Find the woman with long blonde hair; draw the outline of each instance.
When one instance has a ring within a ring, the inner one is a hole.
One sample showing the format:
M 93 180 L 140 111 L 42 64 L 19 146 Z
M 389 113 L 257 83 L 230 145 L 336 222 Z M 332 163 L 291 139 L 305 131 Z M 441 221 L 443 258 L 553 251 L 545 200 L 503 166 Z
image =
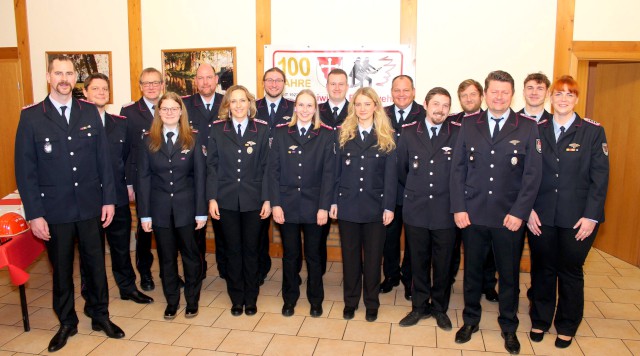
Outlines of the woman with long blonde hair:
M 339 220 L 343 265 L 345 306 L 343 312 L 344 319 L 352 319 L 359 303 L 361 292 L 364 288 L 364 302 L 366 309 L 366 320 L 371 322 L 377 319 L 379 305 L 380 269 L 386 232 L 385 227 L 393 221 L 397 189 L 396 148 L 391 124 L 385 112 L 380 99 L 373 89 L 366 87 L 356 91 L 349 106 L 349 113 L 342 126 L 338 128 L 338 139 L 336 144 L 337 166 L 334 199 L 330 212 L 331 217 Z

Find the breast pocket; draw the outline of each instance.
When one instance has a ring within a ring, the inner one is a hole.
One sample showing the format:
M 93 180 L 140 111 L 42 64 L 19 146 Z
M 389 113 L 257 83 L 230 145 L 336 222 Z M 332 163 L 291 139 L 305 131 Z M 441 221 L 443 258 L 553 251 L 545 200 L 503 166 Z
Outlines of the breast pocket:
M 91 128 L 81 128 L 78 133 L 76 137 L 83 139 L 94 139 L 97 137 L 98 133 L 97 129 Z
M 58 136 L 54 135 L 40 135 L 35 138 L 38 158 L 46 160 L 55 159 L 59 157 L 62 149 L 60 140 Z

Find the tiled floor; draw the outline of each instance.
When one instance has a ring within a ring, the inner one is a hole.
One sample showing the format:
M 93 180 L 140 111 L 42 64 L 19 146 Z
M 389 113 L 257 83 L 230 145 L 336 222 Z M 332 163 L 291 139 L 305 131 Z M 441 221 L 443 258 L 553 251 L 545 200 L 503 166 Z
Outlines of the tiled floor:
M 404 299 L 402 285 L 391 293 L 382 295 L 378 321 L 371 323 L 364 321 L 364 306 L 360 307 L 352 321 L 342 320 L 342 267 L 340 263 L 331 263 L 325 279 L 324 315 L 320 318 L 309 318 L 309 305 L 305 298 L 299 301 L 295 316 L 287 318 L 281 316 L 281 260 L 275 258 L 269 278 L 261 289 L 257 315 L 234 317 L 229 312 L 230 303 L 224 281 L 218 278 L 213 254 L 209 256 L 209 274 L 204 282 L 199 316 L 188 320 L 181 313 L 172 321 L 165 321 L 162 316 L 165 306 L 156 270 L 157 289 L 150 293 L 157 302 L 146 306 L 120 300 L 109 270 L 112 320 L 126 331 L 126 337 L 120 340 L 108 339 L 102 332 L 92 332 L 88 319 L 79 311 L 79 334 L 69 339 L 68 345 L 56 354 L 63 355 L 276 355 L 491 355 L 505 352 L 497 321 L 497 305 L 482 300 L 484 312 L 480 332 L 474 335 L 470 342 L 461 345 L 454 343 L 454 334 L 460 324 L 463 305 L 461 280 L 455 283 L 449 313 L 454 325 L 453 331 L 446 332 L 437 328 L 433 319 L 422 320 L 416 327 L 400 328 L 398 322 L 410 309 L 410 303 Z M 640 269 L 597 250 L 592 250 L 585 266 L 585 289 L 586 299 L 584 319 L 574 343 L 567 349 L 562 351 L 553 347 L 554 335 L 549 335 L 540 343 L 531 343 L 528 337 L 530 322 L 527 312 L 528 302 L 525 295 L 530 279 L 527 273 L 521 274 L 520 326 L 518 335 L 522 346 L 521 354 L 552 355 L 640 355 Z M 23 333 L 17 287 L 11 286 L 7 270 L 0 271 L 0 355 L 44 354 L 50 339 L 58 329 L 57 320 L 51 308 L 51 280 L 47 258 L 43 256 L 30 267 L 31 279 L 26 288 L 32 331 Z M 84 303 L 76 291 L 76 309 L 81 311 Z

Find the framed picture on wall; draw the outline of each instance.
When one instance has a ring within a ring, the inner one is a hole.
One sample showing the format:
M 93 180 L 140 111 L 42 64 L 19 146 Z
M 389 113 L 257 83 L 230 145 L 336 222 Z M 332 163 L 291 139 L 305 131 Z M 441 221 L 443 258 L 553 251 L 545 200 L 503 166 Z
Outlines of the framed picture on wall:
M 218 85 L 215 92 L 224 94 L 228 88 L 237 83 L 235 71 L 236 65 L 236 51 L 235 47 L 222 47 L 220 48 L 206 48 L 162 50 L 162 58 L 163 74 L 165 82 L 165 91 L 172 91 L 182 95 L 191 95 L 197 93 L 197 87 L 195 83 L 196 70 L 201 63 L 210 63 L 214 68 L 218 76 Z
M 78 72 L 77 82 L 73 90 L 73 97 L 81 99 L 86 99 L 83 93 L 84 81 L 90 74 L 98 72 L 104 74 L 109 77 L 110 95 L 108 104 L 113 104 L 113 85 L 112 68 L 111 51 L 81 51 L 77 52 L 65 51 L 60 52 L 52 51 L 46 51 L 46 63 L 48 66 L 49 60 L 52 56 L 65 55 L 72 59 Z M 49 86 L 47 91 L 50 91 Z

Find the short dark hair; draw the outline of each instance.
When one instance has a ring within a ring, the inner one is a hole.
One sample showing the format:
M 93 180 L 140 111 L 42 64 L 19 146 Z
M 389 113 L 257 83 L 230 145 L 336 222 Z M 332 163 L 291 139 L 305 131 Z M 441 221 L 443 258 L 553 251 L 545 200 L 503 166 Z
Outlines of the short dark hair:
M 459 84 L 457 91 L 458 97 L 460 97 L 460 94 L 468 88 L 468 87 L 473 86 L 477 89 L 481 96 L 483 95 L 483 88 L 481 84 L 477 81 L 473 79 L 466 79 Z
M 511 84 L 512 90 L 513 91 L 515 91 L 514 80 L 513 78 L 508 72 L 500 70 L 498 70 L 490 72 L 485 80 L 485 93 L 487 89 L 490 81 L 494 81 L 507 82 Z
M 286 82 L 286 76 L 285 72 L 281 69 L 277 67 L 273 67 L 264 72 L 263 79 L 264 82 L 266 79 L 266 75 L 271 72 L 276 72 L 282 75 L 284 81 Z
M 428 104 L 431 99 L 436 95 L 442 95 L 447 96 L 450 100 L 451 102 L 451 96 L 449 92 L 444 88 L 440 87 L 434 87 L 428 92 L 425 98 L 425 103 Z
M 407 79 L 410 81 L 412 89 L 415 89 L 414 85 L 414 81 L 413 80 L 410 76 L 401 74 L 393 78 L 392 83 L 392 88 L 393 86 L 393 85 L 397 79 Z
M 532 73 L 527 76 L 522 84 L 526 85 L 526 83 L 530 81 L 534 81 L 539 84 L 541 83 L 545 85 L 548 90 L 551 84 L 551 83 L 547 76 L 541 72 L 537 72 L 539 73 Z
M 97 79 L 101 79 L 106 81 L 108 86 L 109 91 L 110 89 L 110 85 L 109 78 L 105 74 L 99 73 L 91 73 L 84 81 L 84 87 L 86 88 L 90 85 L 93 80 Z
M 50 73 L 52 69 L 53 65 L 54 60 L 63 61 L 67 61 L 71 63 L 72 63 L 75 72 L 77 72 L 76 64 L 73 61 L 69 56 L 63 54 L 61 55 L 53 55 L 49 57 L 48 66 L 48 72 Z
M 327 78 L 327 79 L 332 75 L 344 75 L 348 80 L 348 76 L 347 74 L 343 69 L 339 68 L 334 68 L 328 73 Z

